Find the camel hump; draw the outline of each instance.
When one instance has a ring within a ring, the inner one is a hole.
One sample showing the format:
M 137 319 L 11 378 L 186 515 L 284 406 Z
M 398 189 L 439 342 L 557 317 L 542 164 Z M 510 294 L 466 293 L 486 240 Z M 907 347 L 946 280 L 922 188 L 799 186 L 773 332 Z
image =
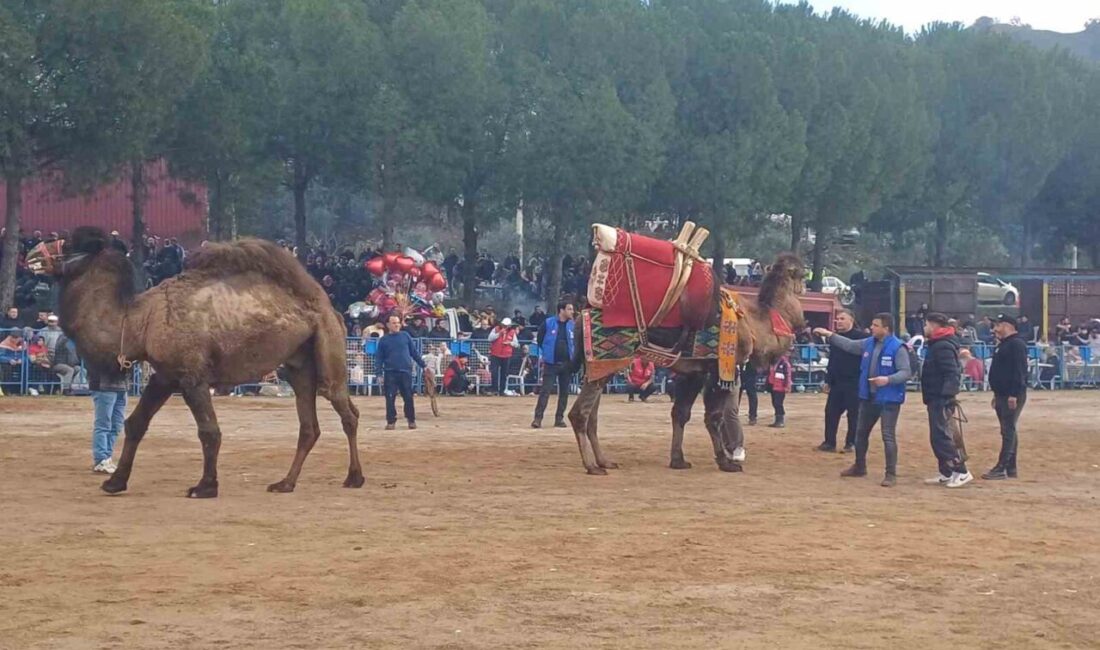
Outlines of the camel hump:
M 290 252 L 271 242 L 253 238 L 248 238 L 228 243 L 211 243 L 204 247 L 189 260 L 188 269 L 189 274 L 214 279 L 254 273 L 270 279 L 286 289 L 301 297 L 312 300 L 328 299 L 324 291 Z

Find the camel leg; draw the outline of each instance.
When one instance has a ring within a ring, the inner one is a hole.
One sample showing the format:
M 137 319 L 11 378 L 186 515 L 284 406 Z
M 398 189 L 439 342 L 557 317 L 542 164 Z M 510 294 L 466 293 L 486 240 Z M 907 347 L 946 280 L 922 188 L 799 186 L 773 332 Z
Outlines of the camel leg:
M 187 496 L 193 498 L 212 498 L 218 496 L 217 463 L 221 440 L 221 436 L 208 385 L 200 384 L 193 387 L 184 388 L 183 396 L 196 422 L 198 429 L 198 436 L 202 445 L 203 455 L 203 473 L 199 483 L 188 490 Z
M 124 445 L 116 472 L 101 485 L 101 489 L 110 494 L 120 493 L 126 490 L 138 446 L 147 431 L 151 420 L 171 396 L 175 386 L 159 373 L 154 373 L 140 398 L 138 404 L 125 422 L 125 432 Z
M 343 486 L 350 488 L 359 488 L 363 486 L 365 480 L 360 462 L 359 453 L 357 445 L 357 432 L 360 414 L 347 392 L 346 391 L 330 398 L 330 402 L 340 417 L 342 426 L 348 441 L 349 451 L 349 465 L 348 474 Z
M 593 475 L 606 475 L 606 470 L 598 464 L 591 446 L 588 434 L 589 420 L 595 416 L 606 379 L 592 382 L 584 382 L 571 410 L 568 415 L 571 424 L 577 441 L 583 464 L 588 474 Z
M 673 432 L 669 467 L 673 469 L 690 469 L 693 465 L 685 460 L 682 446 L 686 424 L 690 421 L 693 406 L 703 386 L 705 376 L 697 373 L 686 373 L 679 376 L 676 385 L 675 397 L 671 415 Z
M 598 414 L 602 393 L 602 389 L 587 419 L 586 434 L 592 449 L 598 466 L 604 469 L 618 469 L 618 465 L 608 459 L 603 453 L 600 446 L 597 433 L 598 421 Z
M 270 492 L 288 493 L 293 491 L 305 461 L 320 435 L 319 424 L 317 418 L 316 405 L 317 391 L 314 370 L 311 359 L 300 366 L 286 366 L 288 373 L 288 380 L 294 391 L 300 427 L 296 454 L 286 477 L 280 481 L 269 485 L 267 489 Z
M 743 433 L 738 419 L 735 393 L 713 385 L 707 387 L 704 397 L 706 426 L 711 438 L 717 464 L 720 470 L 728 472 L 738 472 L 743 471 L 741 464 L 733 460 L 733 451 L 743 443 Z

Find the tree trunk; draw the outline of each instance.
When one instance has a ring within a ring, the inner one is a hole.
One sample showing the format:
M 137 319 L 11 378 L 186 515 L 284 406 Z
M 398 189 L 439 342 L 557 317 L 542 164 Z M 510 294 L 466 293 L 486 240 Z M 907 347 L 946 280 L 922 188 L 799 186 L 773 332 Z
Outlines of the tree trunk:
M 562 215 L 552 213 L 553 232 L 551 252 L 549 260 L 549 278 L 546 291 L 547 313 L 556 313 L 556 306 L 561 294 L 563 276 L 562 267 L 565 229 L 562 223 Z
M 225 204 L 222 178 L 220 173 L 211 174 L 209 185 L 209 203 L 207 225 L 208 237 L 215 241 L 223 240 L 225 236 Z
M 293 184 L 294 206 L 295 240 L 299 259 L 305 259 L 306 253 L 307 236 L 306 225 L 307 221 L 306 206 L 306 193 L 309 183 L 304 164 L 295 159 L 293 169 L 294 175 Z
M 144 171 L 144 162 L 140 160 L 133 160 L 130 164 L 132 219 L 132 240 L 131 259 L 135 268 L 137 282 L 139 291 L 144 289 L 146 285 L 145 261 L 145 243 L 146 233 L 144 215 L 144 209 L 147 198 L 147 186 Z
M 791 215 L 791 239 L 790 250 L 796 254 L 799 254 L 801 242 L 803 226 L 803 218 L 800 216 Z
M 1030 226 L 1030 221 L 1026 216 L 1022 221 L 1022 234 L 1021 241 L 1020 262 L 1021 268 L 1027 268 L 1031 263 L 1032 237 L 1032 230 Z
M 1089 247 L 1089 253 L 1092 267 L 1095 269 L 1100 269 L 1100 241 L 1093 240 Z
M 462 294 L 463 300 L 467 306 L 472 307 L 477 283 L 476 277 L 478 258 L 478 234 L 476 216 L 477 205 L 476 201 L 464 196 L 461 208 L 461 215 L 463 227 L 463 235 L 464 255 L 462 285 Z
M 396 199 L 386 195 L 383 200 L 381 213 L 382 231 L 382 251 L 388 251 L 392 250 L 395 244 L 395 230 L 394 217 L 396 210 Z
M 0 309 L 6 309 L 15 305 L 16 273 L 17 269 L 22 202 L 21 190 L 22 180 L 22 175 L 10 172 L 6 179 L 6 216 L 4 224 L 5 231 L 0 252 Z
M 726 255 L 726 245 L 724 237 L 717 230 L 711 231 L 710 238 L 712 244 L 713 268 L 714 276 L 717 284 L 721 285 L 726 283 L 726 272 L 724 264 L 724 260 Z
M 812 256 L 812 279 L 809 286 L 809 291 L 821 292 L 824 257 L 825 243 L 827 237 L 826 233 L 823 229 L 817 228 L 816 233 Z
M 945 252 L 949 229 L 948 217 L 945 213 L 944 215 L 937 216 L 935 225 L 936 227 L 935 234 L 933 260 L 933 266 L 938 268 L 944 266 L 945 262 Z

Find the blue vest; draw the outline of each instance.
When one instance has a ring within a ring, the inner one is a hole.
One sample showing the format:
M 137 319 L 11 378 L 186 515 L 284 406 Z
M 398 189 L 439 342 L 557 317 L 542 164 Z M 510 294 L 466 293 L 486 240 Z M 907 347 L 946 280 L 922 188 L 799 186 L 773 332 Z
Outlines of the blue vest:
M 883 348 L 876 367 L 872 374 L 870 366 L 876 340 L 872 337 L 864 338 L 859 384 L 859 397 L 863 400 L 871 400 L 869 377 L 876 376 L 888 376 L 897 372 L 896 355 L 900 353 L 908 355 L 908 351 L 904 347 L 903 341 L 892 335 L 888 335 L 883 342 Z M 875 394 L 875 402 L 879 404 L 899 404 L 904 403 L 906 395 L 906 385 L 902 384 L 889 384 L 878 388 Z
M 560 323 L 556 316 L 550 318 L 545 322 L 546 328 L 546 332 L 542 347 L 542 356 L 545 363 L 550 364 L 554 364 L 572 361 L 574 353 L 574 340 L 575 322 L 571 320 L 567 322 L 565 327 L 569 354 L 569 359 L 564 360 L 555 358 L 555 352 Z

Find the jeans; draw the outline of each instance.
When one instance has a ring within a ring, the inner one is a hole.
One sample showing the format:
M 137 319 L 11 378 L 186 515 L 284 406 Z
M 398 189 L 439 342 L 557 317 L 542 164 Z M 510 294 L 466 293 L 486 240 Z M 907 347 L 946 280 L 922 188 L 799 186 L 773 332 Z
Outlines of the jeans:
M 870 432 L 881 419 L 881 430 L 884 446 L 886 466 L 885 474 L 896 475 L 898 451 L 896 436 L 896 427 L 900 412 L 901 404 L 880 404 L 871 400 L 860 400 L 855 447 L 856 457 L 856 465 L 866 469 L 866 457 L 869 445 Z
M 567 364 L 546 364 L 543 369 L 543 378 L 534 415 L 534 420 L 541 423 L 547 406 L 551 391 L 556 383 L 558 391 L 558 397 L 555 422 L 564 421 L 572 375 L 572 368 Z
M 412 386 L 412 375 L 408 372 L 392 372 L 386 371 L 384 375 L 384 383 L 386 403 L 386 424 L 395 424 L 397 420 L 396 397 L 400 392 L 404 407 L 404 415 L 407 421 L 411 423 L 416 421 L 413 391 Z
M 93 463 L 97 464 L 112 457 L 114 445 L 119 433 L 123 428 L 127 401 L 127 394 L 123 391 L 93 391 L 92 396 L 94 408 L 94 422 L 92 442 Z
M 1002 439 L 1002 444 L 998 464 L 1005 469 L 1015 471 L 1017 467 L 1017 449 L 1018 443 L 1017 426 L 1018 420 L 1026 402 L 1026 392 L 1017 399 L 1016 409 L 1009 409 L 1007 402 L 1008 398 L 1003 396 L 996 396 L 994 408 L 999 421 Z
M 826 446 L 835 448 L 838 443 L 837 439 L 840 421 L 842 414 L 847 413 L 847 431 L 845 441 L 845 447 L 851 446 L 855 444 L 860 403 L 857 385 L 838 383 L 830 386 L 829 392 L 825 409 L 825 423 L 824 442 Z
M 927 405 L 931 446 L 938 463 L 939 471 L 942 476 L 950 476 L 953 472 L 966 473 L 967 469 L 964 461 L 962 460 L 951 433 L 948 428 L 948 417 L 951 412 L 945 400 L 937 399 Z

